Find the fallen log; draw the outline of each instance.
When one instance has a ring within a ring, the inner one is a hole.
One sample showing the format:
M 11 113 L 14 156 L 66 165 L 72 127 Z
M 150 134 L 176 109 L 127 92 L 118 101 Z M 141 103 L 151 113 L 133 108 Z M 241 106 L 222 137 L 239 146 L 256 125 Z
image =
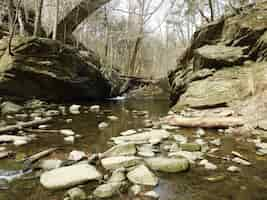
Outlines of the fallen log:
M 244 122 L 242 118 L 238 117 L 211 117 L 213 118 L 207 117 L 195 117 L 189 118 L 184 117 L 172 116 L 167 119 L 168 123 L 173 126 L 177 126 L 189 128 L 224 128 L 235 127 L 244 125 Z
M 33 155 L 22 160 L 21 160 L 22 162 L 33 163 L 44 157 L 45 157 L 57 150 L 59 148 L 49 148 L 49 149 L 42 151 Z
M 30 121 L 28 122 L 21 122 L 15 125 L 11 125 L 3 127 L 0 128 L 0 134 L 5 132 L 14 131 L 22 130 L 23 128 L 32 127 L 47 123 L 48 122 L 52 121 L 52 118 L 50 117 L 46 118 Z

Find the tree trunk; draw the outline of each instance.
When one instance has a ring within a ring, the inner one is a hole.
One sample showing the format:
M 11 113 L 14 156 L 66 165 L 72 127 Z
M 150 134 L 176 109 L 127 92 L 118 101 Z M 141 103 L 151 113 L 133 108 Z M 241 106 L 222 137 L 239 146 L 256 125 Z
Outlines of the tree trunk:
M 14 4 L 13 0 L 8 0 L 8 14 L 9 28 L 10 35 L 11 33 L 13 28 L 13 24 L 15 19 L 15 13 Z
M 59 13 L 59 0 L 56 0 L 56 14 L 54 24 L 53 30 L 53 34 L 52 39 L 55 40 L 57 39 L 57 29 L 58 25 Z
M 44 0 L 37 0 L 36 5 L 36 13 L 34 27 L 34 36 L 36 37 L 40 36 L 41 24 L 41 20 L 42 14 L 43 4 Z
M 137 38 L 135 43 L 133 52 L 132 57 L 130 63 L 129 70 L 130 68 L 130 75 L 134 75 L 136 62 L 137 57 L 140 46 L 142 41 L 142 37 L 141 36 L 137 36 L 139 37 Z
M 63 41 L 69 37 L 79 25 L 84 20 L 95 11 L 103 5 L 109 2 L 111 0 L 82 0 L 76 7 L 72 9 L 72 11 L 67 14 L 58 24 L 57 29 L 57 36 L 58 40 Z M 48 34 L 51 35 L 51 34 L 52 33 Z
M 210 21 L 214 21 L 214 13 L 213 4 L 212 0 L 209 0 L 210 16 Z
M 22 11 L 23 13 L 22 9 L 19 8 L 17 11 L 18 13 L 18 18 L 19 28 L 19 32 L 21 36 L 25 36 L 25 26 L 23 18 L 23 14 Z

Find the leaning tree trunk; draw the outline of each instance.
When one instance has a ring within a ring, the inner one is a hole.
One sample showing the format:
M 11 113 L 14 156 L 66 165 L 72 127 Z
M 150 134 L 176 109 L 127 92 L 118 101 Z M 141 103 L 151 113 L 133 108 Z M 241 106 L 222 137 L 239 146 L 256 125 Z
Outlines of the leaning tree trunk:
M 36 37 L 40 36 L 41 24 L 41 20 L 42 14 L 43 4 L 44 0 L 39 0 L 35 3 L 37 3 L 36 9 L 36 13 L 34 27 L 34 36 Z
M 78 5 L 61 20 L 57 26 L 57 39 L 64 42 L 65 41 L 71 36 L 74 31 L 79 25 L 82 22 L 90 15 L 99 8 L 103 5 L 109 2 L 111 0 L 82 0 Z M 51 36 L 52 32 L 48 34 Z

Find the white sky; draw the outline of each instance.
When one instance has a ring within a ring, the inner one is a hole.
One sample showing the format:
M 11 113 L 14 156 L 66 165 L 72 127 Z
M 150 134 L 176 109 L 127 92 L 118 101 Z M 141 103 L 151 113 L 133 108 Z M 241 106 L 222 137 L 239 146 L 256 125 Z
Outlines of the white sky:
M 165 24 L 164 21 L 166 19 L 167 11 L 168 13 L 168 8 L 170 8 L 171 2 L 171 0 L 163 0 L 163 3 L 161 8 L 156 12 L 147 25 L 149 26 L 149 29 L 155 31 L 155 33 L 159 33 L 161 30 L 159 27 L 160 24 L 162 29 L 164 29 Z M 129 2 L 134 0 L 113 0 L 112 3 L 114 4 L 119 3 L 118 8 L 125 10 L 127 10 Z M 150 11 L 154 10 L 152 9 L 159 5 L 162 0 L 153 0 Z M 121 12 L 120 14 L 122 14 Z

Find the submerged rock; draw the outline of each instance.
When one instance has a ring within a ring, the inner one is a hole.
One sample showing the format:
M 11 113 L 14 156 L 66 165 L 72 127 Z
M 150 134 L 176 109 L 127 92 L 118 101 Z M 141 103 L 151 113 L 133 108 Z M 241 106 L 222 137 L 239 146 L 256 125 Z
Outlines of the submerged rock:
M 182 143 L 184 144 L 180 144 L 180 149 L 181 147 L 182 151 L 188 151 L 193 152 L 202 150 L 201 149 L 201 145 L 200 145 L 196 143 Z
M 4 102 L 3 102 L 0 107 L 1 107 L 1 113 L 4 115 L 10 114 L 14 114 L 17 113 L 23 109 L 23 107 L 12 102 L 8 101 Z
M 147 191 L 149 192 L 145 192 L 143 196 L 148 197 L 154 199 L 159 199 L 159 194 L 154 191 Z
M 135 155 L 136 153 L 136 149 L 135 144 L 131 143 L 125 143 L 127 144 L 123 144 L 117 145 L 108 150 L 102 154 L 101 153 L 101 157 L 105 157 L 120 156 Z
M 47 171 L 59 168 L 61 166 L 62 162 L 61 160 L 44 160 L 40 162 L 39 167 L 44 170 Z
M 54 190 L 67 188 L 82 184 L 88 181 L 93 180 L 97 180 L 101 178 L 102 176 L 100 172 L 98 172 L 94 166 L 86 164 L 77 164 L 72 166 L 66 167 L 64 167 L 45 172 L 41 175 L 40 180 L 41 184 L 47 189 L 51 189 Z
M 185 171 L 189 169 L 190 165 L 189 166 L 189 161 L 185 158 L 169 158 L 161 157 L 157 157 L 155 158 L 149 158 L 145 160 L 145 161 L 150 168 L 157 171 L 172 173 Z
M 125 143 L 135 143 L 137 144 L 150 142 L 155 143 L 156 139 L 157 141 L 157 143 L 163 140 L 164 139 L 168 138 L 170 135 L 170 133 L 168 131 L 164 130 L 152 130 L 146 132 L 134 134 L 133 135 L 114 137 L 110 139 L 116 143 L 116 144 Z
M 108 183 L 98 186 L 93 192 L 93 196 L 97 197 L 98 198 L 107 198 L 111 197 L 116 194 L 118 194 L 121 187 L 124 183 L 120 182 L 111 182 L 113 183 Z
M 81 189 L 77 187 L 73 188 L 69 190 L 66 192 L 64 200 L 86 200 L 87 198 L 86 193 Z
M 139 194 L 142 190 L 141 186 L 139 185 L 134 185 L 130 187 L 130 192 L 135 196 Z
M 130 171 L 127 175 L 127 177 L 132 183 L 141 185 L 156 186 L 158 183 L 158 179 L 145 165 L 141 165 L 137 167 L 134 170 Z

